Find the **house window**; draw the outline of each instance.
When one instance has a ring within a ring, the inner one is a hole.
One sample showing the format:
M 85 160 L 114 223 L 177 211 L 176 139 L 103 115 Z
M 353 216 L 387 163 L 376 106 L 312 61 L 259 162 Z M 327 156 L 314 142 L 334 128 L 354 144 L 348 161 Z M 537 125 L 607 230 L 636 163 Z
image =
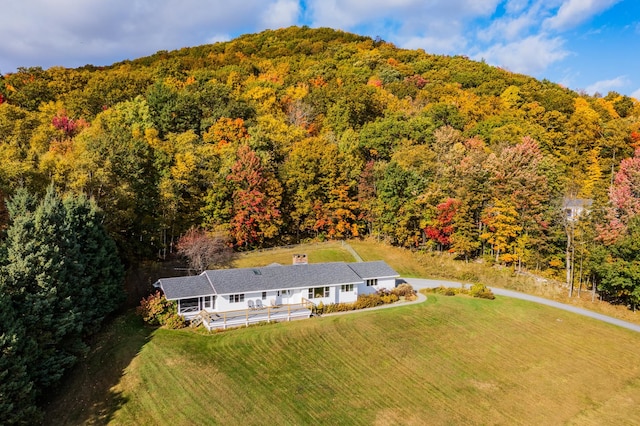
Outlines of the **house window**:
M 245 295 L 243 294 L 232 294 L 234 295 L 230 295 L 229 301 L 231 302 L 229 303 L 237 303 L 244 302 L 245 298 L 244 299 Z
M 263 291 L 261 297 L 262 300 L 266 300 L 267 298 L 267 292 L 265 291 Z
M 205 296 L 204 299 L 204 308 L 211 308 L 211 296 Z
M 309 299 L 325 297 L 329 297 L 330 293 L 330 287 L 317 287 L 315 288 L 309 288 L 308 293 L 308 297 Z
M 366 286 L 376 286 L 378 284 L 377 280 L 378 282 L 377 278 L 373 278 L 375 279 L 369 279 L 365 280 L 366 284 Z
M 341 285 L 341 292 L 352 292 L 354 288 L 354 285 L 352 284 L 347 284 L 345 285 Z
M 192 298 L 188 299 L 184 299 L 180 300 L 180 313 L 198 312 L 200 310 L 199 306 L 199 298 Z

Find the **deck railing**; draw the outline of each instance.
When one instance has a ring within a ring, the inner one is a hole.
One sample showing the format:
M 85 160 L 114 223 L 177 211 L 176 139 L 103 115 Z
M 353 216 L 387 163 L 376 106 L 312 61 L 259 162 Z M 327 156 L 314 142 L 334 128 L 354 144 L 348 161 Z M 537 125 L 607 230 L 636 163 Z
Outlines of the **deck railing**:
M 186 314 L 196 312 L 198 312 L 199 308 L 197 305 L 194 306 L 180 307 L 179 314 Z
M 293 318 L 299 318 L 311 316 L 312 310 L 313 302 L 307 300 L 300 304 L 273 306 L 266 306 L 261 308 L 245 309 L 211 313 L 207 312 L 208 318 L 203 319 L 203 323 L 208 330 L 215 328 L 220 328 L 225 329 L 230 326 L 246 326 L 260 322 L 289 321 Z
M 312 314 L 317 314 L 317 305 L 312 301 L 306 298 L 302 297 L 301 302 L 304 307 L 310 310 L 311 310 Z

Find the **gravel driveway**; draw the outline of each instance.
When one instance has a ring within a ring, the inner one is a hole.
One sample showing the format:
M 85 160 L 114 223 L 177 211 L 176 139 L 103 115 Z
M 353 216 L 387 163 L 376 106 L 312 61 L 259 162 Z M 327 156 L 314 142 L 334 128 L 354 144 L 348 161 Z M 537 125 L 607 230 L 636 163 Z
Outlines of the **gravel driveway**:
M 640 332 L 640 325 L 621 320 L 594 312 L 584 309 L 535 296 L 505 289 L 489 287 L 495 295 L 498 295 L 525 300 L 553 307 L 595 319 L 638 332 Z M 461 283 L 457 282 L 438 280 L 411 278 L 403 278 L 403 280 L 412 285 L 417 290 L 424 288 L 432 288 L 441 286 L 450 287 L 460 287 Z

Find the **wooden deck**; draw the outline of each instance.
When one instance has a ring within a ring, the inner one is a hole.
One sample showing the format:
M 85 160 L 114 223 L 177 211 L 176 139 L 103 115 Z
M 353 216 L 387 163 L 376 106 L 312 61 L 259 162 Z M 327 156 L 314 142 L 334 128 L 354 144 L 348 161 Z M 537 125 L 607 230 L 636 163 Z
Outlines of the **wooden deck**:
M 200 312 L 191 322 L 201 323 L 210 331 L 214 329 L 225 329 L 229 327 L 246 326 L 253 324 L 264 322 L 289 321 L 295 319 L 309 318 L 312 314 L 313 310 L 313 305 L 308 302 L 307 303 L 293 304 L 277 306 L 271 306 L 260 308 L 229 311 L 217 313 L 211 313 L 204 311 Z

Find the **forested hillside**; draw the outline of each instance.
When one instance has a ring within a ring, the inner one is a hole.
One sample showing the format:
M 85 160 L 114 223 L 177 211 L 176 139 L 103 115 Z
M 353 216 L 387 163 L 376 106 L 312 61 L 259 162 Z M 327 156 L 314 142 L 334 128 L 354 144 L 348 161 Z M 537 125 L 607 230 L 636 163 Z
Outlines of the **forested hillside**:
M 640 149 L 640 106 L 637 101 L 617 93 L 589 96 L 461 57 L 450 57 L 399 49 L 388 43 L 328 29 L 291 28 L 244 36 L 230 42 L 183 49 L 104 67 L 25 69 L 0 77 L 0 200 L 0 314 L 0 423 L 28 423 L 38 420 L 37 403 L 86 350 L 86 341 L 122 300 L 122 265 L 172 256 L 181 235 L 196 227 L 227 239 L 238 250 L 317 239 L 338 239 L 371 236 L 399 246 L 446 251 L 462 260 L 477 259 L 540 271 L 595 286 L 603 298 L 635 308 L 640 300 Z M 567 218 L 567 201 L 591 212 L 576 219 Z
M 6 198 L 22 187 L 42 194 L 51 182 L 61 193 L 86 194 L 104 211 L 105 225 L 126 261 L 168 256 L 179 236 L 193 226 L 226 234 L 238 250 L 311 239 L 337 239 L 372 235 L 398 245 L 448 251 L 464 259 L 477 258 L 563 274 L 569 252 L 576 267 L 575 278 L 597 283 L 609 299 L 635 305 L 640 299 L 640 248 L 635 237 L 640 234 L 640 154 L 633 156 L 640 139 L 640 107 L 634 99 L 615 93 L 592 97 L 462 57 L 437 56 L 418 50 L 402 50 L 386 42 L 328 29 L 293 28 L 244 36 L 233 41 L 167 52 L 106 67 L 23 69 L 0 79 L 0 189 Z M 562 202 L 567 198 L 592 199 L 591 214 L 578 221 L 566 221 Z

